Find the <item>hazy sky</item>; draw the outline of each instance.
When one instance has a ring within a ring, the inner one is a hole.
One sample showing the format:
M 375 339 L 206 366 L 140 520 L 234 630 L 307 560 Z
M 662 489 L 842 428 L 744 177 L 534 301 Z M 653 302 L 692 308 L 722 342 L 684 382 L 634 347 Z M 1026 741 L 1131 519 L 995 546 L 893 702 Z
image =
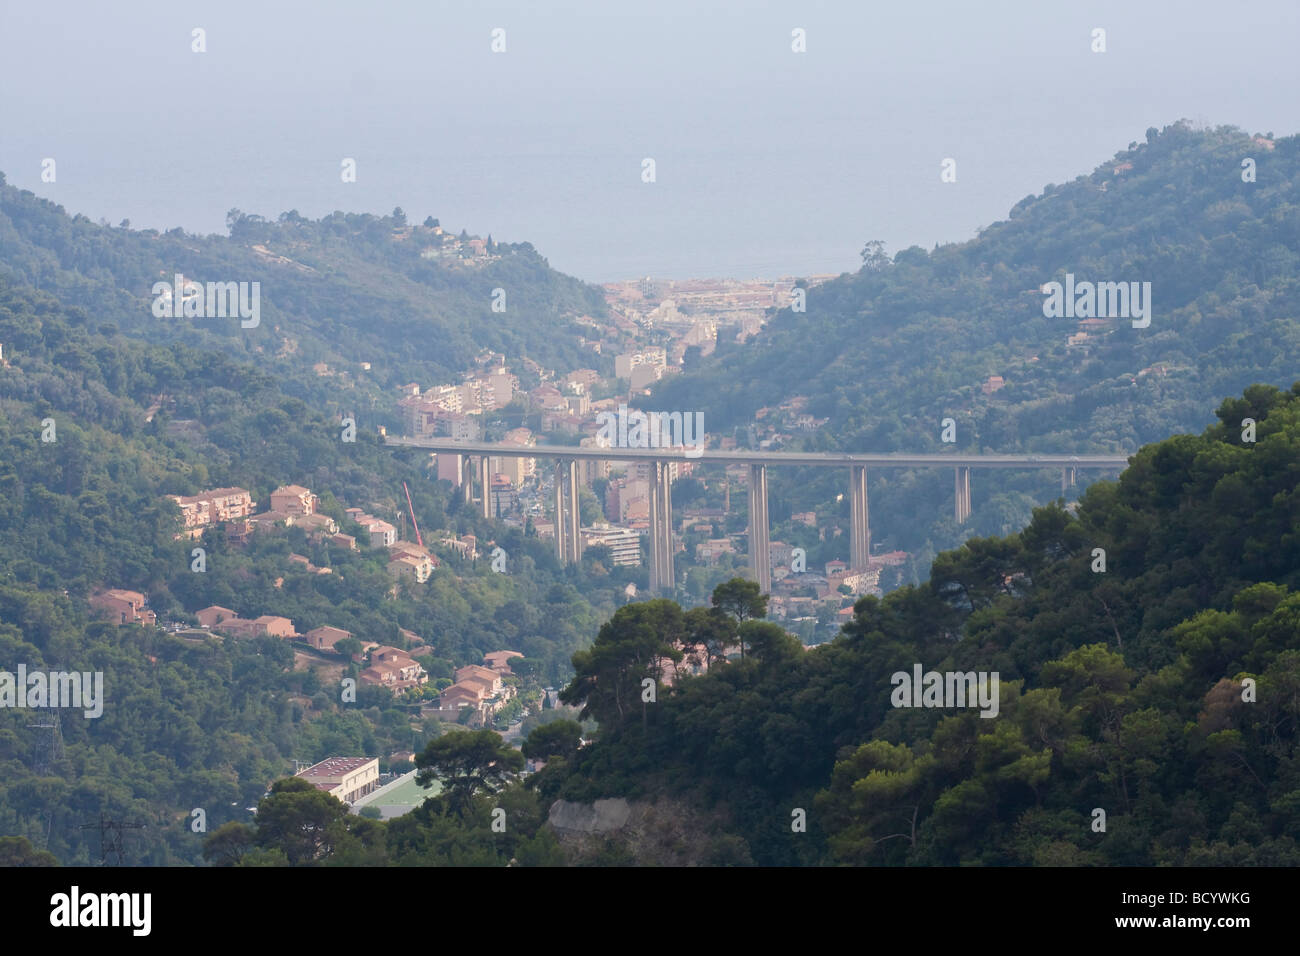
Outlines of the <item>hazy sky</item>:
M 1287 136 L 1300 130 L 1296 39 L 1300 34 L 1300 3 L 1142 2 L 710 2 L 703 0 L 528 2 L 134 2 L 0 2 L 0 168 L 11 182 L 92 218 L 223 234 L 229 208 L 271 217 L 291 208 L 315 219 L 336 209 L 437 217 L 449 228 L 534 244 L 554 267 L 592 281 L 651 275 L 769 277 L 856 269 L 866 240 L 883 239 L 890 250 L 968 238 L 1048 182 L 1070 181 L 1157 127 L 1184 117 Z M 357 159 L 357 182 L 339 178 L 343 157 Z M 957 160 L 957 183 L 940 182 L 940 163 Z M 57 182 L 40 181 L 45 156 L 57 161 Z M 206 53 L 191 52 L 193 28 L 206 29 Z M 1095 27 L 1106 29 L 1106 53 L 1090 52 Z M 491 30 L 505 29 L 506 53 L 491 52 Z M 805 29 L 807 53 L 791 52 L 794 28 Z M 655 159 L 657 182 L 641 182 L 645 157 Z

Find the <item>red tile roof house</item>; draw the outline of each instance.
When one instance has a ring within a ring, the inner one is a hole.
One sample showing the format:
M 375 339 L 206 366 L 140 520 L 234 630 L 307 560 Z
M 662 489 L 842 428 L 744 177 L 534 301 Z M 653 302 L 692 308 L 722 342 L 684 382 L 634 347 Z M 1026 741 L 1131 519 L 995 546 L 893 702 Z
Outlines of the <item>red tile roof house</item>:
M 303 636 L 308 644 L 317 650 L 332 650 L 337 642 L 352 637 L 352 633 L 346 630 L 328 626 L 321 626 L 308 631 Z
M 210 606 L 196 612 L 196 617 L 201 625 L 211 628 L 226 620 L 237 619 L 239 615 L 234 610 L 219 606 Z
M 500 673 L 475 665 L 470 665 L 456 670 L 456 685 L 471 687 L 479 690 L 483 700 L 490 698 L 499 698 L 499 702 L 503 703 L 515 696 L 515 689 L 512 685 L 503 683 Z M 489 711 L 495 708 L 488 708 Z
M 294 485 L 288 485 L 277 489 L 271 493 L 270 498 L 271 503 L 270 510 L 295 515 L 311 515 L 315 513 L 318 502 L 318 497 L 305 487 Z
M 309 534 L 323 536 L 336 534 L 338 530 L 337 522 L 328 515 L 315 513 L 308 515 L 297 516 L 294 524 L 307 530 Z
M 462 707 L 472 708 L 475 712 L 481 712 L 481 705 L 483 698 L 480 688 L 458 684 L 454 684 L 442 691 L 439 700 L 439 709 L 445 711 L 455 711 Z
M 233 637 L 248 638 L 267 636 L 289 639 L 298 637 L 292 621 L 284 617 L 264 615 L 252 620 L 235 617 L 221 620 L 213 629 L 226 633 Z
M 454 670 L 456 682 L 461 682 L 470 677 L 476 677 L 486 681 L 490 692 L 496 692 L 501 687 L 501 676 L 497 671 L 478 665 L 468 665 Z
M 261 636 L 268 636 L 291 639 L 299 636 L 296 631 L 292 621 L 287 618 L 276 616 L 264 615 L 254 619 L 255 633 Z
M 156 614 L 147 608 L 147 597 L 140 592 L 118 589 L 108 589 L 89 598 L 90 607 L 106 614 L 115 624 L 139 624 L 152 625 L 156 623 Z
M 497 695 L 491 680 L 476 675 L 471 675 L 459 680 L 455 686 L 467 687 L 478 691 L 481 701 Z
M 287 527 L 296 523 L 293 515 L 277 511 L 268 511 L 249 517 L 247 522 L 253 531 L 263 531 L 271 529 L 276 525 L 282 523 Z
M 379 647 L 370 654 L 370 666 L 361 671 L 360 678 L 363 683 L 379 685 L 398 691 L 428 683 L 428 677 L 422 666 L 405 652 L 393 647 Z
M 250 638 L 256 636 L 254 622 L 250 620 L 236 617 L 222 619 L 218 624 L 211 626 L 214 632 L 238 638 Z

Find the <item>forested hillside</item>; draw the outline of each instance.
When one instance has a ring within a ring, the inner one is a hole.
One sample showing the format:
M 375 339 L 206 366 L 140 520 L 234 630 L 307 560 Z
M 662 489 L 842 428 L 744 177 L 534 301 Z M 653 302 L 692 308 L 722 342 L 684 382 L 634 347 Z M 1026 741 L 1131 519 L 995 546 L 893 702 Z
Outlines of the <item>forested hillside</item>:
M 685 610 L 666 598 L 624 605 L 602 626 L 592 647 L 574 655 L 575 678 L 560 696 L 600 726 L 585 746 L 579 724 L 561 719 L 530 734 L 523 754 L 549 761 L 539 773 L 518 780 L 523 758 L 490 732 L 452 732 L 426 746 L 417 759 L 424 780 L 443 789 L 414 812 L 388 824 L 350 817 L 300 781 L 283 781 L 261 805 L 255 827 L 232 823 L 206 842 L 205 855 L 217 865 L 655 865 L 853 865 L 1219 866 L 1300 865 L 1300 382 L 1288 392 L 1258 385 L 1219 406 L 1218 421 L 1199 436 L 1179 435 L 1141 449 L 1118 481 L 1093 484 L 1074 510 L 1048 505 L 1014 536 L 974 540 L 939 557 L 929 582 L 858 602 L 853 618 L 834 641 L 808 650 L 763 617 L 766 600 L 753 583 L 736 579 L 714 590 L 712 606 Z M 916 670 L 981 675 L 997 696 L 959 702 L 900 697 L 898 678 Z M 628 800 L 596 829 L 595 800 Z M 708 673 L 692 677 L 677 667 L 688 658 L 709 662 Z
M 431 225 L 408 223 L 400 209 L 385 217 L 337 212 L 316 222 L 289 210 L 273 221 L 231 210 L 229 237 L 189 235 L 179 228 L 162 233 L 96 224 L 83 215 L 69 216 L 56 204 L 6 184 L 0 174 L 0 274 L 46 291 L 132 337 L 211 350 L 281 376 L 289 393 L 309 401 L 347 400 L 354 408 L 388 388 L 412 381 L 454 381 L 484 347 L 564 371 L 603 361 L 579 345 L 575 316 L 605 314 L 600 290 L 553 271 L 529 243 L 494 243 L 475 254 L 467 242 Z M 156 318 L 152 310 L 155 282 L 173 283 L 177 273 L 197 282 L 260 282 L 260 324 L 247 329 L 233 318 Z M 321 378 L 309 370 L 319 362 L 342 374 Z M 504 290 L 504 311 L 493 310 L 495 288 Z
M 682 800 L 708 821 L 693 836 L 719 859 L 777 864 L 1295 865 L 1300 863 L 1300 593 L 1300 388 L 1285 392 L 1259 385 L 1220 406 L 1217 423 L 1198 436 L 1179 435 L 1142 449 L 1118 481 L 1094 484 L 1073 513 L 1056 506 L 1041 508 L 1020 534 L 972 541 L 937 558 L 929 583 L 858 602 L 853 619 L 834 642 L 807 651 L 765 622 L 739 624 L 749 654 L 662 692 L 656 704 L 640 704 L 640 679 L 656 672 L 645 665 L 632 608 L 623 609 L 576 664 L 579 677 L 566 693 L 602 717 L 600 739 L 534 781 L 545 794 L 583 800 L 616 796 Z M 894 707 L 892 674 L 924 670 L 999 673 L 1001 707 L 991 720 L 975 709 Z M 737 626 L 667 607 L 658 610 L 659 635 L 703 643 Z M 621 715 L 608 695 L 615 676 L 634 691 Z M 1244 418 L 1257 421 L 1257 442 L 1242 442 Z M 791 828 L 795 809 L 806 811 L 806 833 Z M 1096 830 L 1097 809 L 1105 811 L 1105 831 Z
M 1198 132 L 1181 122 L 1147 136 L 1092 172 L 1023 199 L 1008 216 L 967 242 L 924 250 L 913 246 L 888 258 L 878 243 L 867 244 L 861 271 L 808 289 L 805 313 L 783 310 L 745 345 L 725 342 L 696 369 L 660 383 L 646 407 L 703 410 L 711 432 L 750 422 L 759 408 L 807 395 L 809 414 L 830 420 L 814 437 L 793 442 L 812 448 L 843 451 L 1131 453 L 1143 444 L 1201 427 L 1219 398 L 1260 382 L 1287 388 L 1300 371 L 1300 136 L 1271 140 L 1228 127 Z M 952 473 L 884 471 L 869 476 L 874 540 L 925 555 L 921 573 L 934 551 L 960 543 L 966 533 L 1007 534 L 1027 522 L 1031 508 L 1059 494 L 1059 473 L 977 475 L 970 529 L 952 524 Z M 1045 318 L 1042 286 L 1069 273 L 1081 281 L 1150 282 L 1153 310 L 1149 328 L 1122 319 L 1089 329 L 1071 318 Z M 775 522 L 844 492 L 840 477 L 773 472 L 770 511 Z M 941 420 L 956 420 L 956 444 L 941 443 Z M 990 376 L 1002 376 L 1006 386 L 986 394 L 981 387 Z M 1254 160 L 1253 181 L 1243 181 L 1245 159 Z M 1088 337 L 1068 346 L 1067 338 L 1082 331 Z
M 783 312 L 744 347 L 725 342 L 697 370 L 665 380 L 650 405 L 703 412 L 713 435 L 797 394 L 828 424 L 804 443 L 823 450 L 1134 453 L 1122 477 L 1089 485 L 1077 503 L 1055 503 L 1060 472 L 979 474 L 970 524 L 953 521 L 951 472 L 870 471 L 872 540 L 915 552 L 915 586 L 861 601 L 835 641 L 810 651 L 764 617 L 765 599 L 740 580 L 717 589 L 712 607 L 684 609 L 666 599 L 628 603 L 626 583 L 646 584 L 644 568 L 611 568 L 603 548 L 565 569 L 530 531 L 501 530 L 429 478 L 427 456 L 381 445 L 374 426 L 392 418 L 392 385 L 452 380 L 486 347 L 562 369 L 607 361 L 578 346 L 574 317 L 604 310 L 598 291 L 552 271 L 528 244 L 471 243 L 401 215 L 263 219 L 231 211 L 231 238 L 109 228 L 0 182 L 0 665 L 104 672 L 103 717 L 64 714 L 54 730 L 23 709 L 0 708 L 0 829 L 73 864 L 98 860 L 98 814 L 144 822 L 126 863 L 474 863 L 1299 864 L 1300 496 L 1300 142 L 1174 125 L 1094 173 L 1020 202 L 1009 217 L 966 244 L 886 255 L 871 243 L 860 272 L 808 290 L 807 312 Z M 342 701 L 332 678 L 357 671 L 344 652 L 326 681 L 279 639 L 226 639 L 104 623 L 89 612 L 88 597 L 103 587 L 142 590 L 161 620 L 187 624 L 206 605 L 290 618 L 300 631 L 327 624 L 396 648 L 416 647 L 434 688 L 490 650 L 521 650 L 518 672 L 565 689 L 561 697 L 600 725 L 593 744 L 567 721 L 528 743 L 547 768 L 524 781 L 507 779 L 520 755 L 488 736 L 454 737 L 382 688 Z M 399 524 L 406 482 L 425 538 L 444 563 L 426 585 L 394 584 L 381 549 L 352 550 L 285 527 L 234 545 L 218 530 L 184 541 L 171 495 L 239 485 L 261 503 L 279 485 L 307 485 L 345 529 L 353 505 Z M 390 825 L 346 815 L 316 792 L 280 783 L 254 829 L 246 811 L 299 760 L 410 750 L 444 795 Z M 1088 280 L 1151 282 L 1151 326 L 1078 323 L 1044 317 L 1041 286 L 1069 274 Z M 655 846 L 616 834 L 598 846 L 563 845 L 544 826 L 552 802 L 616 796 L 659 807 Z M 848 515 L 844 476 L 772 471 L 772 536 L 798 545 Z M 150 288 L 178 272 L 196 280 L 261 282 L 262 321 L 157 319 Z M 893 707 L 891 675 L 914 668 L 999 674 L 999 713 Z M 511 572 L 499 575 L 436 544 L 442 529 L 505 548 Z M 187 821 L 198 806 L 222 836 L 204 846 Z M 705 659 L 707 675 L 666 677 L 684 654 Z M 307 847 L 283 820 L 304 819 L 328 838 Z M 497 806 L 512 819 L 505 840 L 483 837 Z M 361 417 L 355 442 L 342 441 L 342 418 Z M 790 523 L 795 510 L 815 510 L 819 528 Z M 940 443 L 940 421 L 956 420 L 956 445 Z
M 96 588 L 113 587 L 144 591 L 160 620 L 191 620 L 193 611 L 215 603 L 249 616 L 280 614 L 303 630 L 327 624 L 352 631 L 358 639 L 405 647 L 399 628 L 412 631 L 429 643 L 420 656 L 434 685 L 491 649 L 521 650 L 543 683 L 566 680 L 569 658 L 623 599 L 623 584 L 590 557 L 582 568 L 560 569 L 549 547 L 516 531 L 495 536 L 511 556 L 513 574 L 495 574 L 443 550 L 444 565 L 427 585 L 394 588 L 383 551 L 354 551 L 308 540 L 300 528 L 256 536 L 241 549 L 213 530 L 197 541 L 178 540 L 179 511 L 165 495 L 238 484 L 260 501 L 282 483 L 308 484 L 321 498 L 322 510 L 344 522 L 343 508 L 355 505 L 398 522 L 408 481 L 418 519 L 428 536 L 443 528 L 493 541 L 494 528 L 430 481 L 420 456 L 384 449 L 373 434 L 359 429 L 355 443 L 343 443 L 337 409 L 316 408 L 284 393 L 274 377 L 209 349 L 178 343 L 145 346 L 47 295 L 0 280 L 0 336 L 6 361 L 0 368 L 0 670 L 16 666 L 104 672 L 106 703 L 98 720 L 65 715 L 58 734 L 34 726 L 30 710 L 0 709 L 0 832 L 28 837 L 66 863 L 98 861 L 98 836 L 76 829 L 100 814 L 147 823 L 132 845 L 130 863 L 198 862 L 200 842 L 181 819 L 194 807 L 206 808 L 213 825 L 244 817 L 270 781 L 292 770 L 293 759 L 316 760 L 339 752 L 381 754 L 417 746 L 437 729 L 422 725 L 386 691 L 363 689 L 356 704 L 342 704 L 337 686 L 325 687 L 281 640 L 188 639 L 137 626 L 115 627 L 92 617 L 86 599 Z M 171 394 L 196 425 L 176 433 L 161 414 L 146 422 L 148 407 L 158 393 Z M 293 552 L 334 573 L 315 574 L 288 560 Z M 192 546 L 207 550 L 206 571 L 191 570 Z

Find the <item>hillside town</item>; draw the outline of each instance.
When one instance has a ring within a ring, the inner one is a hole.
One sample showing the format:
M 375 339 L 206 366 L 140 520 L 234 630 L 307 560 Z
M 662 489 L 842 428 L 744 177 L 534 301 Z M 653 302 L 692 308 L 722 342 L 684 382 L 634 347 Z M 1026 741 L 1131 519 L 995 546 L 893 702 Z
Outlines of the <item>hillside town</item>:
M 723 335 L 739 342 L 758 331 L 772 310 L 788 306 L 796 289 L 794 280 L 740 282 L 732 280 L 655 281 L 647 279 L 604 286 L 610 317 L 602 322 L 585 315 L 577 320 L 591 333 L 581 341 L 595 354 L 613 357 L 612 376 L 587 367 L 562 375 L 525 358 L 512 362 L 503 354 L 485 350 L 460 382 L 409 383 L 398 388 L 394 401 L 405 436 L 462 443 L 486 441 L 527 449 L 559 444 L 589 448 L 613 447 L 600 423 L 687 366 L 693 355 L 711 355 Z M 580 530 L 582 551 L 599 547 L 612 567 L 644 567 L 651 518 L 651 463 L 621 460 L 613 453 L 608 460 L 582 460 L 575 464 L 585 506 Z M 902 552 L 872 554 L 865 567 L 853 568 L 836 559 L 821 568 L 809 567 L 794 545 L 771 541 L 772 597 L 769 613 L 777 620 L 822 622 L 833 627 L 848 617 L 857 596 L 880 593 L 881 572 L 904 565 L 910 556 Z M 668 462 L 670 483 L 694 478 L 722 507 L 682 507 L 674 515 L 673 548 L 686 562 L 715 575 L 745 568 L 749 551 L 743 514 L 731 507 L 732 494 L 743 502 L 749 477 L 746 466 L 700 468 L 693 461 Z M 525 529 L 546 540 L 555 538 L 554 476 L 533 457 L 490 456 L 486 487 L 472 475 L 467 455 L 438 451 L 430 455 L 430 476 L 465 494 L 506 525 Z M 760 408 L 747 428 L 728 434 L 705 434 L 703 441 L 712 448 L 780 450 L 793 440 L 814 434 L 828 421 L 807 412 L 808 398 L 794 395 L 777 406 Z M 805 512 L 792 517 L 837 551 L 847 528 Z M 815 284 L 829 277 L 815 276 L 804 284 Z
M 304 630 L 292 619 L 255 608 L 245 612 L 214 604 L 194 611 L 190 620 L 160 621 L 142 592 L 105 586 L 88 598 L 93 614 L 114 624 L 164 628 L 184 638 L 200 639 L 208 635 L 233 640 L 274 639 L 294 648 L 295 669 L 309 669 L 324 664 L 329 672 L 355 672 L 358 686 L 386 689 L 404 700 L 420 704 L 419 717 L 472 727 L 491 726 L 504 715 L 512 719 L 525 710 L 519 700 L 520 678 L 511 670 L 510 661 L 524 656 L 519 650 L 488 651 L 481 661 L 456 668 L 453 675 L 433 680 L 419 659 L 435 652 L 423 638 L 408 629 L 398 629 L 403 648 L 357 638 L 350 630 L 326 624 Z M 389 597 L 396 596 L 398 584 L 424 585 L 444 562 L 426 546 L 398 538 L 395 526 L 356 507 L 346 508 L 344 521 L 356 534 L 342 533 L 338 521 L 318 511 L 319 498 L 303 485 L 286 485 L 272 490 L 261 512 L 248 488 L 221 487 L 190 495 L 169 495 L 180 511 L 179 537 L 199 540 L 206 531 L 216 530 L 233 546 L 247 545 L 253 535 L 274 535 L 292 527 L 304 530 L 309 541 L 346 552 L 365 550 L 383 556 L 393 583 Z M 437 545 L 463 561 L 473 561 L 479 556 L 476 536 L 443 533 Z M 305 555 L 290 553 L 275 588 L 283 588 L 287 575 L 296 572 L 329 575 L 334 569 L 315 565 Z M 545 694 L 530 680 L 528 697 L 535 703 Z

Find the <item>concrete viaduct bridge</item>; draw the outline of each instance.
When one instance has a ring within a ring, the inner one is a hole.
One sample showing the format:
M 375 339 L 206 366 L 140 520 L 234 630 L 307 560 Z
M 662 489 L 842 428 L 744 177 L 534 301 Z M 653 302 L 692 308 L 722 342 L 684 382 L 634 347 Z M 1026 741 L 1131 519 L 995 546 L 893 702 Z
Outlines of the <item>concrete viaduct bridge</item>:
M 745 465 L 749 467 L 749 557 L 756 579 L 765 594 L 771 589 L 767 479 L 768 466 L 827 467 L 848 469 L 851 507 L 850 566 L 855 569 L 866 568 L 870 552 L 866 468 L 953 468 L 955 472 L 955 519 L 963 524 L 971 514 L 970 470 L 975 469 L 1062 469 L 1062 490 L 1075 483 L 1077 469 L 1121 470 L 1128 464 L 1127 456 L 1029 454 L 1021 455 L 789 452 L 701 450 L 679 447 L 639 448 L 603 448 L 549 445 L 524 446 L 485 442 L 457 442 L 450 439 L 385 437 L 387 445 L 463 456 L 463 467 L 476 457 L 484 493 L 481 513 L 491 518 L 489 457 L 544 458 L 555 459 L 556 554 L 563 563 L 577 563 L 581 556 L 577 469 L 578 460 L 650 461 L 650 589 L 659 592 L 674 585 L 670 480 L 669 463 L 690 461 L 704 464 Z M 463 475 L 462 486 L 469 501 L 471 475 Z

